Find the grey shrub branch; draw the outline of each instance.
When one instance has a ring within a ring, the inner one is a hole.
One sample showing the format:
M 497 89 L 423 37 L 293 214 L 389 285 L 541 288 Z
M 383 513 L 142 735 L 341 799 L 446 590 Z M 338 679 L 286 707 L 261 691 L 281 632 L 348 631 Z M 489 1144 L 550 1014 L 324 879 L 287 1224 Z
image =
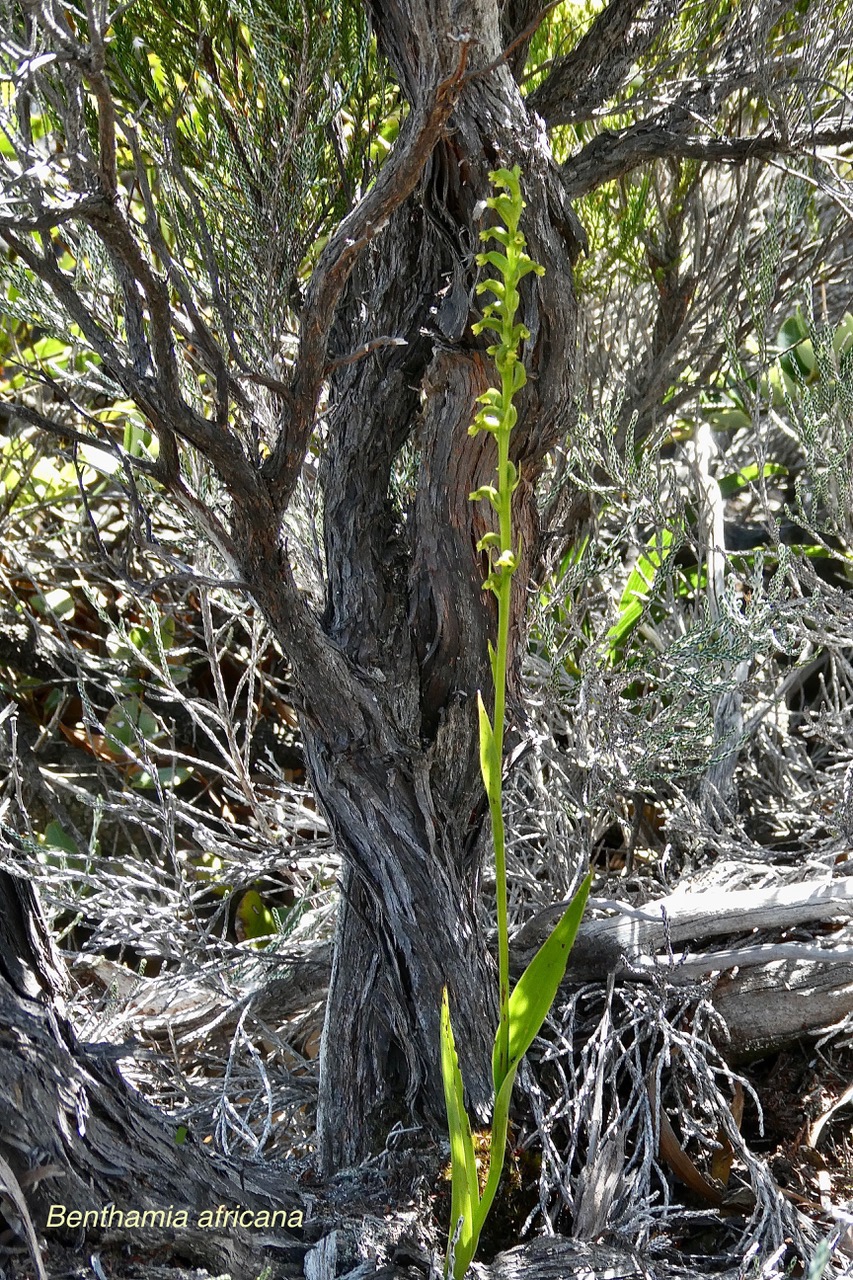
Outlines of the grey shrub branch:
M 684 0 L 612 0 L 598 16 L 571 53 L 557 60 L 548 77 L 530 96 L 530 104 L 549 126 L 577 122 L 591 118 L 597 109 L 621 87 L 635 62 L 646 52 L 656 36 L 679 12 Z
M 657 117 L 645 120 L 620 132 L 603 131 L 563 166 L 563 176 L 570 199 L 579 198 L 600 185 L 625 175 L 645 163 L 662 158 L 689 159 L 711 163 L 741 165 L 753 160 L 767 161 L 777 157 L 808 154 L 821 147 L 836 147 L 853 142 L 853 126 L 843 126 L 786 136 L 773 129 L 754 136 L 735 138 L 692 138 L 688 132 L 695 126 L 694 118 L 686 113 L 681 121 L 674 123 L 670 112 Z
M 414 105 L 394 148 L 370 191 L 343 220 L 321 255 L 311 279 L 301 320 L 298 351 L 293 377 L 287 395 L 287 414 L 278 440 L 263 470 L 279 510 L 283 510 L 295 484 L 314 424 L 317 401 L 329 371 L 328 342 L 338 302 L 361 251 L 378 235 L 393 213 L 413 191 L 426 162 L 440 138 L 455 102 L 466 67 L 468 44 L 461 43 L 457 69 L 440 83 L 426 101 Z

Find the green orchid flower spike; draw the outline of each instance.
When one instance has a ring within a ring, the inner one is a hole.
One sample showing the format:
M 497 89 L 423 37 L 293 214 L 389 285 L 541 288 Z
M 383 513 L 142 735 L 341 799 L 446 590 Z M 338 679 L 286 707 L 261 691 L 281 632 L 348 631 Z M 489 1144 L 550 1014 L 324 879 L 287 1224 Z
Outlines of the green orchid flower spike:
M 491 717 L 478 694 L 481 769 L 490 813 L 496 866 L 499 991 L 499 1020 L 493 1051 L 494 1100 L 488 1172 L 481 1190 L 470 1124 L 464 1102 L 464 1089 L 455 1046 L 446 988 L 441 1009 L 441 1062 L 451 1147 L 451 1219 L 444 1276 L 462 1280 L 475 1254 L 484 1223 L 493 1203 L 503 1170 L 512 1090 L 519 1063 L 537 1035 L 558 991 L 591 886 L 588 875 L 562 917 L 510 993 L 505 834 L 502 803 L 502 776 L 511 584 L 521 559 L 521 546 L 515 544 L 512 525 L 512 497 L 521 477 L 509 457 L 510 437 L 518 417 L 514 400 L 528 379 L 519 351 L 530 332 L 516 318 L 520 302 L 518 285 L 527 274 L 544 275 L 544 268 L 529 257 L 519 223 L 525 204 L 521 194 L 519 167 L 501 169 L 489 174 L 496 194 L 486 202 L 501 221 L 480 234 L 483 241 L 493 240 L 501 247 L 478 254 L 477 262 L 497 273 L 479 284 L 477 294 L 491 293 L 494 300 L 488 303 L 473 332 L 493 331 L 497 340 L 488 348 L 501 382 L 478 398 L 480 407 L 468 432 L 473 436 L 485 431 L 494 436 L 497 452 L 497 484 L 482 486 L 469 495 L 472 501 L 488 501 L 496 513 L 498 529 L 483 536 L 476 549 L 487 554 L 489 569 L 482 588 L 495 594 L 498 607 L 497 644 L 488 648 L 494 681 L 494 702 Z

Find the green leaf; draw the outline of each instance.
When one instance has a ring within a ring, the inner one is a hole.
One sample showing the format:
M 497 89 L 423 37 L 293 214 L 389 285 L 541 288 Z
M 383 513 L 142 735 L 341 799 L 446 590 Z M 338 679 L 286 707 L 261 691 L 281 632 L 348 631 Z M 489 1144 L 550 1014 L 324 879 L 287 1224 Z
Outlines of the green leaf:
M 509 1073 L 513 1074 L 539 1031 L 552 1004 L 564 975 L 570 952 L 578 930 L 589 893 L 592 875 L 588 873 L 557 925 L 530 962 L 511 993 L 509 1003 Z M 508 1077 L 499 1078 L 497 1060 L 497 1036 L 493 1057 L 493 1074 L 496 1096 L 498 1096 Z
M 158 721 L 145 707 L 140 698 L 134 695 L 115 705 L 108 714 L 104 723 L 105 737 L 120 746 L 129 747 L 140 741 L 153 741 L 161 730 Z
M 706 409 L 705 413 L 710 423 L 716 431 L 733 431 L 752 427 L 752 418 L 746 411 L 736 408 L 725 408 L 723 409 Z
M 788 475 L 788 469 L 781 465 L 773 463 L 766 463 L 761 468 L 756 464 L 750 464 L 739 471 L 726 476 L 719 480 L 719 486 L 721 494 L 724 499 L 730 498 L 748 485 L 756 482 L 760 479 L 778 475 Z
M 798 307 L 797 312 L 783 323 L 779 331 L 779 339 L 780 345 L 787 347 L 793 346 L 808 337 L 809 331 L 808 322 Z
M 617 622 L 608 631 L 611 661 L 615 660 L 616 651 L 640 618 L 647 603 L 649 594 L 654 585 L 657 572 L 672 551 L 673 531 L 665 528 L 649 542 L 647 554 L 640 557 L 628 580 L 619 602 Z
M 473 1237 L 474 1213 L 479 1201 L 479 1192 L 476 1162 L 470 1125 L 464 1103 L 464 1090 L 451 1023 L 447 987 L 443 989 L 441 1013 L 441 1064 L 451 1150 L 451 1214 L 450 1239 L 455 1235 L 460 1217 L 462 1224 L 455 1249 L 456 1254 L 455 1277 L 463 1276 L 468 1264 L 460 1271 L 462 1257 L 472 1258 L 477 1243 Z
M 500 1180 L 505 1158 L 510 1105 L 517 1069 L 517 1064 L 511 1066 L 500 1089 L 496 1095 L 492 1123 L 489 1172 L 482 1196 L 475 1208 L 471 1248 L 467 1258 L 460 1258 L 457 1250 L 457 1264 L 464 1264 L 464 1271 L 457 1266 L 457 1275 L 463 1277 L 476 1251 L 482 1229 L 492 1205 Z
M 496 668 L 497 656 L 495 648 L 490 639 L 487 639 L 487 646 L 490 665 L 494 678 Z
M 72 354 L 72 348 L 67 342 L 50 337 L 46 337 L 34 342 L 32 349 L 36 357 L 40 360 L 48 361 L 60 357 L 67 362 Z
M 786 351 L 779 360 L 780 367 L 787 376 L 796 382 L 808 381 L 816 372 L 817 360 L 811 339 L 806 338 Z
M 257 890 L 251 889 L 243 894 L 236 911 L 236 923 L 239 941 L 268 939 L 276 935 L 278 931 L 274 917 Z
M 480 692 L 478 691 L 477 698 L 478 702 L 480 753 L 481 770 L 485 788 L 489 797 L 493 796 L 495 786 L 500 784 L 500 767 L 495 770 L 494 732 Z
M 180 785 L 192 776 L 192 769 L 186 766 L 178 765 L 169 765 L 156 768 L 154 775 L 146 769 L 142 769 L 130 779 L 131 786 L 138 790 L 151 790 L 158 786 L 165 788 L 175 787 Z
M 78 851 L 75 841 L 65 831 L 59 822 L 53 820 L 48 823 L 43 834 L 39 839 L 40 843 L 49 848 L 59 850 L 68 854 L 77 855 Z
M 853 316 L 847 311 L 835 331 L 832 344 L 835 355 L 841 356 L 847 353 L 853 345 Z
M 75 603 L 71 594 L 63 588 L 56 588 L 44 594 L 37 594 L 32 597 L 30 602 L 33 609 L 42 616 L 51 614 L 60 619 L 70 619 L 75 613 Z

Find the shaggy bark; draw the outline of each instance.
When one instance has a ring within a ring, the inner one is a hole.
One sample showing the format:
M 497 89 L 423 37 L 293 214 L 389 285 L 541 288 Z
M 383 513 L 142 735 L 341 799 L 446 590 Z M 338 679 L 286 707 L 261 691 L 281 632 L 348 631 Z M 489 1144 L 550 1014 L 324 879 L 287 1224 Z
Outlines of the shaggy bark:
M 494 470 L 488 439 L 467 437 L 476 399 L 492 378 L 485 340 L 472 337 L 478 234 L 492 167 L 523 165 L 529 209 L 525 230 L 532 255 L 547 268 L 543 283 L 523 290 L 524 321 L 532 333 L 525 358 L 531 375 L 514 441 L 524 481 L 516 496 L 516 519 L 525 555 L 518 583 L 526 582 L 540 539 L 533 489 L 546 453 L 564 430 L 573 389 L 575 308 L 570 265 L 578 249 L 560 182 L 506 65 L 481 78 L 476 71 L 500 51 L 494 10 L 472 8 L 465 23 L 441 6 L 376 4 L 374 18 L 380 39 L 416 114 L 437 77 L 450 75 L 459 50 L 446 32 L 465 29 L 474 41 L 446 137 L 435 146 L 418 185 L 355 265 L 330 336 L 334 373 L 323 476 L 327 598 L 320 625 L 305 619 L 302 601 L 284 602 L 281 561 L 272 545 L 241 560 L 247 579 L 293 661 L 312 783 L 346 864 L 321 1066 L 320 1155 L 326 1170 L 357 1161 L 380 1144 L 390 1122 L 407 1115 L 440 1125 L 443 1108 L 438 1063 L 438 1019 L 442 987 L 448 984 L 460 1057 L 473 1111 L 484 1117 L 489 1103 L 492 966 L 472 908 L 483 818 L 475 695 L 490 685 L 486 643 L 494 622 L 475 549 L 487 516 L 467 498 Z M 376 340 L 386 334 L 395 342 L 357 361 L 347 358 Z M 520 585 L 515 598 L 516 643 L 520 642 L 524 595 Z M 394 514 L 394 486 L 402 490 L 405 517 Z M 257 519 L 245 541 L 259 543 Z
M 565 434 L 576 393 L 576 307 L 571 268 L 584 240 L 569 197 L 660 155 L 734 161 L 788 147 L 789 139 L 698 138 L 696 118 L 720 109 L 742 87 L 765 82 L 765 26 L 723 33 L 703 57 L 710 72 L 673 85 L 667 116 L 590 143 L 561 170 L 553 163 L 542 124 L 593 119 L 679 12 L 678 0 L 611 0 L 526 102 L 516 82 L 539 10 L 525 0 L 369 0 L 369 14 L 408 111 L 384 165 L 325 243 L 305 288 L 292 362 L 270 349 L 259 369 L 245 356 L 214 245 L 231 253 L 230 238 L 207 225 L 175 146 L 174 120 L 163 121 L 163 162 L 182 213 L 171 245 L 148 176 L 147 152 L 134 122 L 148 116 L 148 99 L 127 112 L 120 146 L 109 78 L 111 38 L 92 21 L 72 27 L 58 4 L 15 4 L 23 61 L 61 118 L 55 151 L 74 160 L 47 202 L 39 185 L 43 162 L 24 138 L 21 207 L 0 221 L 4 241 L 100 358 L 103 373 L 140 408 L 158 438 L 158 456 L 126 463 L 163 486 L 207 535 L 265 615 L 290 660 L 313 787 L 344 859 L 343 895 L 322 1059 L 320 1155 L 327 1169 L 357 1161 L 380 1143 L 388 1123 L 405 1112 L 433 1126 L 439 1119 L 438 1018 L 442 985 L 450 986 L 456 1039 L 474 1113 L 488 1106 L 491 966 L 473 909 L 484 817 L 477 758 L 476 692 L 489 693 L 486 643 L 495 622 L 475 548 L 490 516 L 468 493 L 493 477 L 489 440 L 466 436 L 477 398 L 492 378 L 487 337 L 474 338 L 478 240 L 494 167 L 521 165 L 527 206 L 522 224 L 531 256 L 545 267 L 544 279 L 524 281 L 521 316 L 530 333 L 523 356 L 529 375 L 512 441 L 523 481 L 514 498 L 523 551 L 514 601 L 514 644 L 523 645 L 523 597 L 541 543 L 534 488 L 549 449 Z M 321 451 L 326 600 L 317 612 L 297 588 L 282 522 L 312 442 Z M 679 342 L 686 339 L 693 281 L 673 270 L 662 284 L 652 346 L 637 352 L 641 439 L 648 414 L 672 382 Z M 102 307 L 60 262 L 51 231 L 76 227 L 78 265 L 94 260 L 80 231 L 97 239 L 118 302 Z M 201 457 L 228 497 L 227 511 L 191 491 L 182 456 Z M 144 218 L 119 194 L 118 154 L 134 153 Z M 79 445 L 92 437 L 24 403 L 20 418 Z M 183 215 L 195 227 L 189 252 L 182 242 Z M 255 333 L 255 351 L 275 343 L 269 333 Z M 57 381 L 58 404 L 78 409 Z M 517 679 L 509 700 L 519 720 Z
M 190 1226 L 177 1232 L 154 1225 L 145 1229 L 145 1249 L 168 1243 L 176 1254 L 216 1268 L 228 1267 L 243 1275 L 258 1262 L 258 1240 L 242 1229 L 220 1233 L 195 1227 L 196 1212 L 220 1205 L 271 1209 L 302 1205 L 300 1192 L 282 1171 L 258 1166 L 243 1169 L 213 1159 L 191 1142 L 177 1144 L 173 1127 L 129 1087 L 118 1072 L 114 1046 L 80 1045 L 65 1017 L 63 999 L 69 984 L 44 922 L 31 884 L 0 870 L 0 1157 L 10 1169 L 0 1182 L 14 1181 L 12 1204 L 24 1200 L 36 1235 L 43 1235 L 51 1204 L 84 1212 L 113 1204 L 119 1209 L 187 1209 Z M 277 1259 L 298 1261 L 305 1249 L 298 1239 L 276 1228 L 274 1241 Z M 0 1201 L 0 1211 L 14 1231 L 25 1238 L 21 1211 L 14 1213 L 8 1201 Z M 47 1241 L 78 1243 L 78 1231 L 66 1227 L 49 1230 Z M 121 1226 L 100 1233 L 105 1242 L 119 1243 L 123 1237 Z M 139 1230 L 127 1229 L 124 1236 L 139 1247 Z

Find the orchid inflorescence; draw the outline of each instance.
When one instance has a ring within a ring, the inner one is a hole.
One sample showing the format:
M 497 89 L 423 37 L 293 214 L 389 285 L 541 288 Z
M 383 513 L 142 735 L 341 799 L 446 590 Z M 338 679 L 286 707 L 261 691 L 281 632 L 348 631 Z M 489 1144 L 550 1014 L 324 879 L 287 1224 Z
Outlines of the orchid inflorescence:
M 567 909 L 510 993 L 505 833 L 502 802 L 502 775 L 506 686 L 512 578 L 521 561 L 521 546 L 513 547 L 512 498 L 521 478 L 509 455 L 510 437 L 518 415 L 514 400 L 528 380 L 519 349 L 531 334 L 516 318 L 520 302 L 518 284 L 528 274 L 544 275 L 544 268 L 529 257 L 519 223 L 525 205 L 520 191 L 520 169 L 492 171 L 490 179 L 497 193 L 485 202 L 502 221 L 480 233 L 482 241 L 494 240 L 502 247 L 477 254 L 477 263 L 498 273 L 479 284 L 476 292 L 493 294 L 473 332 L 494 331 L 498 340 L 488 347 L 501 381 L 478 398 L 479 409 L 468 431 L 473 437 L 484 431 L 494 435 L 498 456 L 496 485 L 483 485 L 469 495 L 472 501 L 488 501 L 497 515 L 498 529 L 481 537 L 476 550 L 487 553 L 490 567 L 482 587 L 496 595 L 498 607 L 497 643 L 488 647 L 494 686 L 494 704 L 491 718 L 478 692 L 481 768 L 490 812 L 495 858 L 499 985 L 499 1021 L 493 1051 L 494 1102 L 488 1172 L 481 1193 L 471 1128 L 464 1102 L 464 1088 L 454 1042 L 447 989 L 443 993 L 441 1017 L 441 1061 L 451 1147 L 451 1221 L 444 1275 L 462 1280 L 475 1253 L 485 1220 L 492 1206 L 504 1165 L 511 1094 L 518 1066 L 541 1027 L 562 979 L 590 888 L 588 875 Z

